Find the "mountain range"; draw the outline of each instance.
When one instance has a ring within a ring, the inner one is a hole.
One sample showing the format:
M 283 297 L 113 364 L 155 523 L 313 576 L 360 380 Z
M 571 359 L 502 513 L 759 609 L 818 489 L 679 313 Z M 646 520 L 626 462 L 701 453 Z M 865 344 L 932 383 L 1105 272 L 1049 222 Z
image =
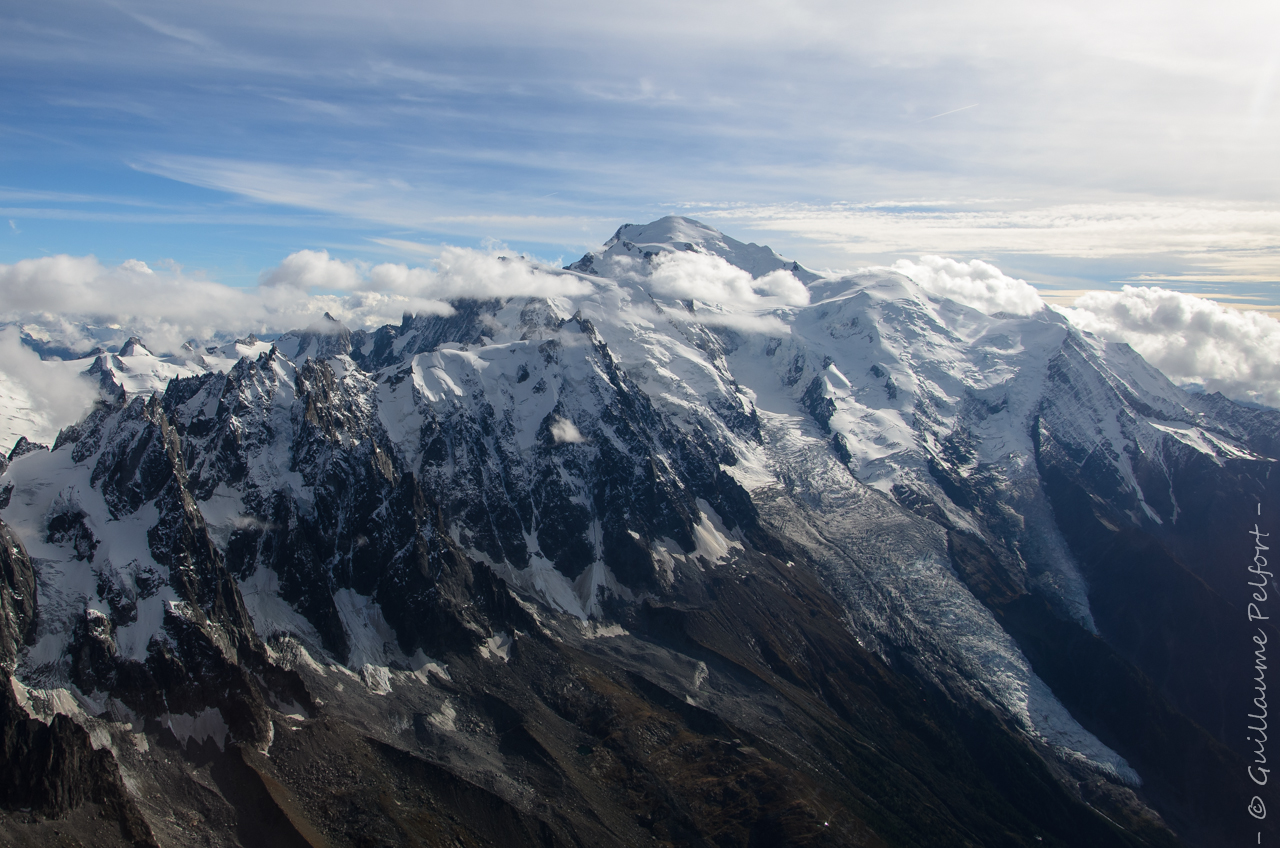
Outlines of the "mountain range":
M 555 296 L 452 300 L 448 311 L 354 332 L 329 316 L 303 330 L 156 355 L 141 338 L 89 354 L 44 350 L 52 365 L 92 379 L 98 398 L 91 412 L 45 446 L 21 437 L 0 464 L 0 653 L 10 685 L 0 690 L 0 844 L 573 846 L 968 845 L 1150 846 L 1256 844 L 1277 829 L 1249 815 L 1255 746 L 1246 729 L 1255 700 L 1255 637 L 1276 638 L 1246 571 L 1280 501 L 1280 413 L 1178 388 L 1127 346 L 1088 335 L 1054 310 L 985 314 L 885 269 L 831 277 L 683 217 L 621 227 L 603 247 L 561 270 L 504 258 L 566 283 Z M 0 423 L 17 432 L 32 413 L 10 403 Z

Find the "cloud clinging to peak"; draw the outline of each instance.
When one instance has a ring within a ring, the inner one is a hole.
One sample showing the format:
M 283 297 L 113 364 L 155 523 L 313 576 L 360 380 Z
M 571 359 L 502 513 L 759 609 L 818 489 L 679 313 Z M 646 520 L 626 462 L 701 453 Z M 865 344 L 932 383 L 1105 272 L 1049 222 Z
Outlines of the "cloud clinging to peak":
M 566 443 L 570 444 L 581 443 L 586 440 L 573 422 L 557 416 L 552 422 L 549 429 L 553 439 L 556 444 Z
M 369 264 L 330 257 L 327 251 L 300 250 L 289 255 L 276 267 L 263 272 L 259 280 L 264 287 L 283 286 L 306 290 L 310 289 L 377 292 L 435 303 L 458 298 L 500 298 L 526 296 L 548 297 L 581 295 L 591 291 L 591 285 L 577 276 L 546 270 L 521 257 L 502 256 L 497 253 L 446 246 L 439 251 L 433 268 L 394 263 Z
M 806 305 L 809 301 L 809 291 L 791 272 L 778 270 L 755 279 L 747 272 L 731 264 L 719 256 L 691 251 L 673 251 L 654 257 L 652 271 L 644 283 L 657 294 L 684 299 L 692 299 L 731 306 L 767 305 L 766 297 L 788 305 Z
M 19 436 L 25 436 L 34 441 L 50 444 L 61 426 L 77 420 L 90 409 L 98 394 L 95 384 L 57 363 L 43 362 L 36 353 L 22 345 L 17 328 L 0 328 L 0 401 L 5 413 L 0 419 L 0 453 L 7 454 Z

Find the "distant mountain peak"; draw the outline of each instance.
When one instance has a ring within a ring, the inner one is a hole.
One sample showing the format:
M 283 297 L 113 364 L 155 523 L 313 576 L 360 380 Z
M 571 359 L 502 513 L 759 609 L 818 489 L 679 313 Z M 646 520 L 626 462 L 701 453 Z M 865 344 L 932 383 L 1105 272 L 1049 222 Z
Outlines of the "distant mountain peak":
M 695 245 L 703 245 L 724 242 L 727 237 L 716 229 L 693 219 L 680 216 L 667 216 L 646 224 L 623 224 L 603 247 L 607 249 L 624 241 L 639 245 L 668 245 L 676 249 L 689 250 Z
M 121 348 L 118 355 L 122 357 L 129 356 L 145 355 L 149 356 L 153 355 L 139 336 L 131 336 Z

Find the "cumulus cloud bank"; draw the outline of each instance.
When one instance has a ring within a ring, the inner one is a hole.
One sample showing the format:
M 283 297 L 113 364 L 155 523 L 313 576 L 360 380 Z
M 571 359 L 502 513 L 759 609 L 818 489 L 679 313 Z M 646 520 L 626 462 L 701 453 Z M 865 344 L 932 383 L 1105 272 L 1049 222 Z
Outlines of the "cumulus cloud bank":
M 1073 308 L 1062 310 L 1076 326 L 1109 339 L 1126 342 L 1177 384 L 1201 383 L 1207 391 L 1221 391 L 1224 395 L 1280 408 L 1280 322 L 1260 312 L 1237 310 L 1203 298 L 1158 287 L 1125 286 L 1120 292 L 1095 291 L 1078 298 Z
M 590 283 L 575 275 L 550 273 L 521 258 L 513 258 L 479 251 L 448 247 L 442 251 L 433 270 L 389 264 L 375 265 L 369 273 L 368 282 L 371 287 L 410 296 L 428 296 L 442 299 L 534 296 L 549 297 L 586 295 L 594 289 Z
M 275 268 L 263 272 L 257 288 L 235 288 L 175 271 L 157 272 L 136 259 L 108 267 L 94 257 L 53 256 L 0 265 L 0 323 L 34 324 L 60 343 L 89 348 L 96 340 L 83 334 L 83 325 L 143 336 L 156 353 L 176 352 L 184 341 L 281 332 L 314 324 L 326 311 L 342 322 L 360 328 L 398 321 L 403 314 L 452 314 L 448 300 L 465 297 L 555 296 L 585 294 L 592 285 L 576 276 L 546 272 L 529 262 L 458 248 L 445 248 L 434 268 L 351 262 L 332 257 L 325 251 L 302 250 L 289 255 Z
M 1126 286 L 1120 291 L 1093 291 L 1078 298 L 1073 307 L 1060 309 L 1075 326 L 1107 339 L 1127 343 L 1178 385 L 1199 384 L 1209 392 L 1218 391 L 1229 397 L 1280 408 L 1280 322 L 1260 312 L 1239 310 L 1196 296 L 1157 287 Z M 930 293 L 955 300 L 987 313 L 1032 314 L 1045 306 L 1032 284 L 1009 276 L 994 266 L 979 260 L 967 262 L 927 255 L 916 262 L 901 259 L 891 267 L 914 280 Z
M 326 250 L 315 251 L 304 249 L 287 256 L 278 267 L 262 273 L 260 280 L 263 287 L 290 287 L 304 290 L 314 288 L 351 290 L 359 287 L 360 277 L 357 264 L 331 258 Z
M 1059 309 L 1075 326 L 1109 340 L 1127 343 L 1178 385 L 1198 384 L 1209 392 L 1219 391 L 1231 398 L 1280 408 L 1280 322 L 1262 313 L 1235 309 L 1201 297 L 1156 287 L 1124 286 L 1121 291 L 1094 291 L 1079 297 L 1073 307 Z M 1008 276 L 991 264 L 978 260 L 965 262 L 937 256 L 923 256 L 918 262 L 898 260 L 891 269 L 907 276 L 931 294 L 955 300 L 987 314 L 1004 313 L 1030 316 L 1046 305 L 1029 282 Z
M 1008 276 L 991 264 L 980 260 L 965 262 L 937 256 L 922 256 L 918 262 L 900 260 L 891 265 L 892 269 L 907 276 L 930 292 L 970 306 L 988 314 L 1003 312 L 1019 315 L 1031 315 L 1044 307 L 1044 303 L 1033 286 L 1023 280 Z
M 262 274 L 257 288 L 234 288 L 172 270 L 158 271 L 135 259 L 110 267 L 91 257 L 53 256 L 0 265 L 0 322 L 38 327 L 47 338 L 85 350 L 109 336 L 141 335 L 156 353 L 176 352 L 187 339 L 210 340 L 321 325 L 325 311 L 350 326 L 372 327 L 399 320 L 403 313 L 451 314 L 450 300 L 464 297 L 579 296 L 593 291 L 592 283 L 578 276 L 546 270 L 526 260 L 459 248 L 444 248 L 432 268 L 389 263 L 374 265 L 337 259 L 322 251 L 300 250 Z M 1118 292 L 1092 292 L 1062 311 L 1076 326 L 1111 340 L 1126 342 L 1178 384 L 1197 383 L 1233 398 L 1280 408 L 1280 322 L 1260 313 L 1236 310 L 1201 298 L 1156 287 L 1126 287 Z M 699 322 L 733 325 L 766 320 L 779 334 L 787 329 L 779 317 L 733 311 L 809 303 L 809 291 L 791 274 L 780 270 L 756 279 L 714 255 L 676 251 L 656 258 L 644 279 L 632 269 L 631 276 L 659 295 L 722 305 L 725 310 L 699 310 Z M 26 434 L 51 438 L 57 429 L 50 422 L 75 420 L 94 396 L 79 378 L 42 361 L 19 343 L 16 330 L 0 331 L 0 403 L 21 412 Z M 1045 306 L 1033 286 L 984 262 L 925 256 L 915 263 L 904 259 L 891 266 L 930 291 L 989 313 L 1033 314 Z M 560 441 L 575 441 L 570 425 L 552 429 Z M 0 448 L 9 436 L 0 432 Z
M 551 273 L 522 258 L 447 246 L 439 253 L 434 268 L 410 267 L 404 264 L 384 263 L 375 265 L 331 258 L 327 251 L 301 250 L 289 255 L 279 266 L 263 273 L 260 278 L 262 287 L 380 292 L 389 295 L 420 301 L 431 309 L 441 309 L 443 301 L 462 298 L 498 298 L 528 296 L 572 296 L 590 293 L 592 284 L 574 275 Z

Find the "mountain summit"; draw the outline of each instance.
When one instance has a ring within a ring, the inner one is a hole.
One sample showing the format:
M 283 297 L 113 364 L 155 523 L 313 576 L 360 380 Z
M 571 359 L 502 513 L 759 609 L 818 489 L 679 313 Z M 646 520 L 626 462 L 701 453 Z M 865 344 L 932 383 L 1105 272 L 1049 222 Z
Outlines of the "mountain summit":
M 1273 831 L 1240 814 L 1253 793 L 1239 721 L 1251 702 L 1250 596 L 1238 566 L 1254 556 L 1249 528 L 1273 521 L 1280 498 L 1280 414 L 1181 391 L 1128 348 L 1082 333 L 1049 308 L 1028 316 L 986 315 L 884 270 L 832 280 L 684 217 L 622 227 L 600 251 L 547 274 L 582 283 L 560 296 L 453 299 L 448 315 L 406 315 L 400 323 L 356 332 L 329 318 L 292 333 L 158 358 L 141 342 L 73 364 L 101 385 L 101 402 L 49 448 L 24 440 L 0 466 L 0 646 L 14 697 L 0 707 L 10 780 L 0 831 L 37 842 L 48 820 L 93 844 L 216 844 L 733 845 L 1219 845 Z
M 646 225 L 627 224 L 620 227 L 599 253 L 589 253 L 565 269 L 589 274 L 608 273 L 604 269 L 616 264 L 617 258 L 648 260 L 672 252 L 690 252 L 716 256 L 756 278 L 781 270 L 789 272 L 806 284 L 820 279 L 818 275 L 795 262 L 784 259 L 767 246 L 739 242 L 702 223 L 686 217 L 668 216 Z M 600 262 L 600 272 L 596 267 Z

